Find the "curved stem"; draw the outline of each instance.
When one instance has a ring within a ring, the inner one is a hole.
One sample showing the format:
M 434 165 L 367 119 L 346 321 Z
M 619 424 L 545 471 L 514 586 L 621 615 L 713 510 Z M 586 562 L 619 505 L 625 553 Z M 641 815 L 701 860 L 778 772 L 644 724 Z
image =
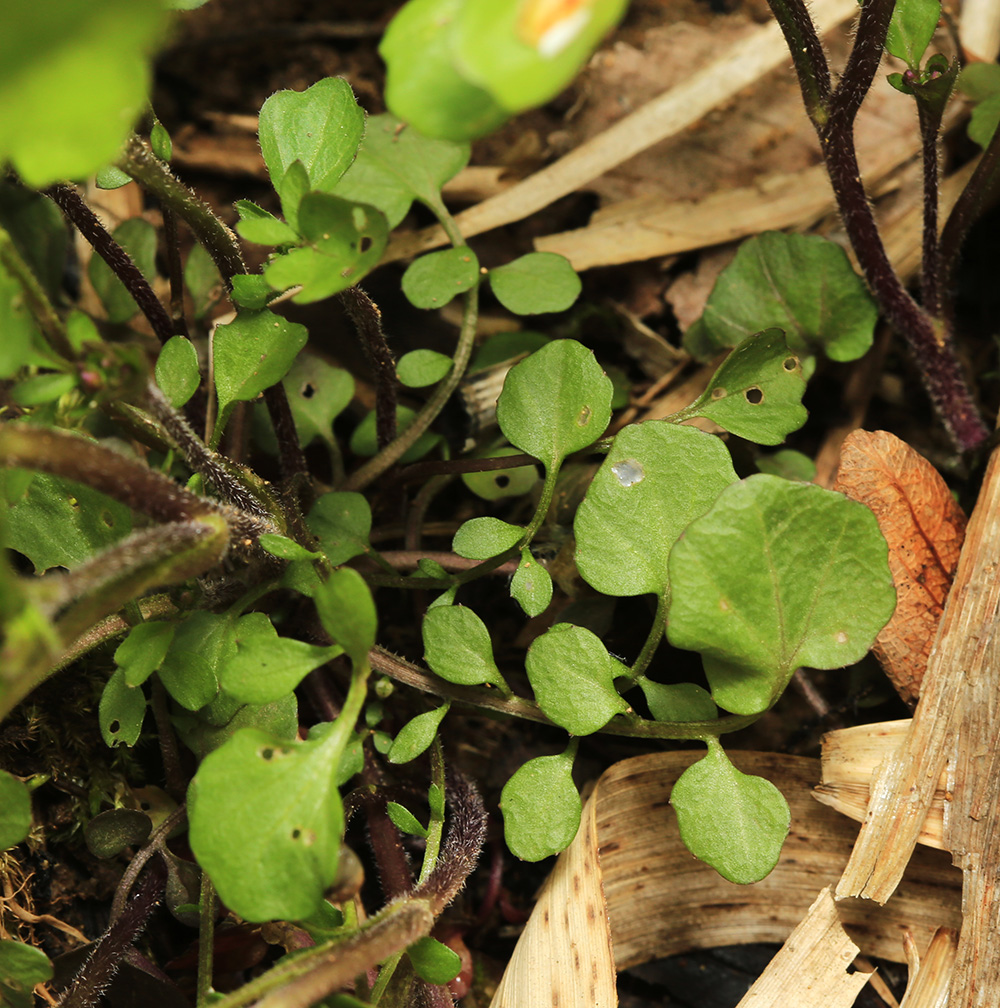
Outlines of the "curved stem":
M 667 592 L 665 591 L 658 596 L 654 620 L 649 633 L 641 651 L 630 669 L 630 676 L 633 682 L 647 669 L 659 643 L 665 633 L 667 600 Z

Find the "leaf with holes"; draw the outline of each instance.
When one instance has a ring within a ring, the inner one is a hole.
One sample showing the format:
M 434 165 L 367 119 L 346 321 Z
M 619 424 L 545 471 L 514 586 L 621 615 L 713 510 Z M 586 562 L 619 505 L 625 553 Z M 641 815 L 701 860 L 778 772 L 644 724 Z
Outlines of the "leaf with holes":
M 283 381 L 301 447 L 307 447 L 317 436 L 331 445 L 335 441 L 332 430 L 333 423 L 352 400 L 354 393 L 354 380 L 348 371 L 332 366 L 315 354 L 302 353 Z
M 781 443 L 789 433 L 800 428 L 808 417 L 800 402 L 806 386 L 799 359 L 788 350 L 783 331 L 773 328 L 753 335 L 736 347 L 719 367 L 702 396 L 673 419 L 703 417 L 713 421 L 732 433 L 760 444 L 773 445 Z
M 292 692 L 269 704 L 240 706 L 220 724 L 209 723 L 203 711 L 195 715 L 182 711 L 175 712 L 172 719 L 182 740 L 200 760 L 222 745 L 238 731 L 244 728 L 258 729 L 282 740 L 290 740 L 296 737 L 299 727 L 297 701 Z
M 539 475 L 535 465 L 526 464 L 513 468 L 481 471 L 462 474 L 462 480 L 468 489 L 483 499 L 492 501 L 528 493 L 538 481 Z M 481 457 L 486 458 L 495 458 L 506 457 L 522 454 L 509 446 L 490 451 Z
M 261 151 L 273 183 L 277 190 L 290 165 L 297 160 L 306 170 L 310 189 L 329 193 L 352 163 L 365 130 L 365 118 L 347 81 L 340 77 L 322 79 L 302 92 L 283 90 L 271 95 L 260 108 L 258 129 Z
M 134 746 L 139 737 L 146 710 L 146 700 L 141 688 L 129 685 L 123 670 L 119 669 L 109 679 L 104 688 L 99 705 L 99 723 L 102 736 L 106 745 L 113 748 L 119 745 Z
M 625 666 L 610 655 L 601 640 L 587 628 L 566 623 L 558 623 L 533 641 L 527 652 L 525 666 L 536 701 L 550 719 L 574 735 L 588 735 L 602 728 L 613 716 L 628 711 L 628 704 L 615 690 L 614 679 L 627 673 Z
M 583 578 L 599 591 L 609 595 L 663 594 L 669 587 L 668 558 L 673 545 L 690 522 L 707 511 L 725 487 L 737 479 L 729 453 L 720 439 L 692 427 L 653 421 L 627 426 L 617 435 L 606 458 L 591 483 L 575 517 L 576 563 Z
M 304 195 L 299 205 L 297 226 L 304 244 L 272 258 L 264 270 L 263 276 L 276 291 L 299 286 L 303 289 L 292 298 L 298 303 L 309 303 L 324 299 L 357 283 L 378 264 L 387 241 L 388 229 L 385 217 L 374 207 L 351 202 L 325 193 L 311 192 Z
M 255 729 L 243 729 L 205 757 L 188 791 L 189 840 L 199 864 L 207 871 L 225 904 L 247 921 L 294 920 L 309 916 L 318 910 L 325 891 L 336 879 L 344 813 L 335 778 L 341 757 L 339 734 L 323 726 L 303 742 L 280 739 Z
M 94 254 L 88 262 L 88 276 L 105 309 L 109 323 L 125 323 L 140 310 L 122 282 L 100 256 Z M 146 280 L 152 282 L 156 275 L 155 260 L 158 235 L 152 225 L 142 218 L 136 217 L 125 221 L 114 230 L 113 235 L 118 244 L 125 250 Z
M 488 516 L 468 520 L 461 525 L 453 538 L 452 550 L 460 556 L 471 559 L 484 560 L 498 555 L 514 547 L 525 533 L 525 528 Z
M 213 360 L 220 418 L 234 402 L 251 400 L 284 377 L 307 340 L 307 329 L 265 309 L 258 311 L 240 310 L 234 321 L 216 328 L 213 343 Z
M 512 578 L 510 588 L 511 597 L 520 604 L 526 615 L 533 618 L 545 611 L 551 601 L 553 592 L 552 580 L 547 570 L 533 557 L 528 549 L 522 549 L 521 560 Z
M 668 639 L 677 647 L 701 652 L 716 704 L 736 714 L 756 714 L 770 707 L 799 665 L 831 670 L 861 660 L 894 610 L 895 596 L 887 560 L 887 547 L 872 513 L 866 507 L 824 488 L 760 474 L 729 486 L 705 515 L 693 521 L 671 553 L 669 564 L 672 590 L 667 627 Z
M 494 293 L 503 306 L 514 313 L 523 315 L 565 311 L 575 302 L 582 288 L 581 280 L 566 258 L 556 253 L 537 252 L 524 255 L 509 263 L 489 271 L 489 282 Z
M 435 673 L 447 681 L 464 685 L 493 684 L 508 694 L 508 688 L 495 663 L 489 632 L 480 618 L 469 607 L 448 605 L 430 608 L 423 618 L 422 631 L 426 662 Z
M 337 566 L 356 556 L 370 551 L 369 538 L 372 520 L 370 507 L 364 495 L 352 492 L 332 492 L 323 495 L 314 503 L 306 519 L 309 530 L 316 536 L 325 555 L 333 566 Z
M 157 383 L 169 401 L 176 409 L 186 404 L 197 389 L 201 381 L 197 352 L 189 339 L 179 335 L 173 337 L 162 347 L 155 366 L 155 375 Z
M 502 791 L 500 805 L 503 816 L 506 843 L 512 853 L 523 860 L 534 862 L 559 853 L 571 844 L 579 827 L 582 808 L 580 797 L 572 778 L 572 770 L 575 745 L 565 752 L 557 755 L 538 757 L 523 764 L 506 783 Z
M 392 115 L 384 114 L 368 118 L 364 139 L 354 162 L 338 183 L 335 192 L 341 197 L 362 201 L 380 209 L 387 219 L 389 228 L 395 228 L 407 213 L 414 199 L 422 202 L 435 212 L 442 213 L 444 209 L 440 194 L 441 187 L 467 164 L 470 152 L 469 144 L 428 138 Z
M 675 784 L 670 800 L 676 812 L 681 839 L 694 855 L 711 866 L 729 881 L 739 884 L 751 884 L 765 878 L 777 863 L 790 823 L 790 810 L 781 793 L 772 783 L 761 777 L 744 774 L 734 767 L 717 741 L 709 741 L 709 752 L 705 757 L 685 770 Z
M 56 565 L 71 568 L 91 558 L 94 554 L 129 533 L 132 527 L 132 514 L 128 507 L 95 490 L 72 481 L 41 473 L 34 473 L 25 490 L 10 499 L 6 518 L 5 545 L 21 553 L 31 561 L 38 574 Z
M 513 367 L 508 374 L 497 404 L 497 421 L 506 438 L 522 451 L 539 459 L 550 471 L 558 467 L 566 455 L 586 447 L 598 439 L 607 427 L 611 413 L 612 384 L 597 363 L 592 352 L 574 340 L 558 340 L 549 343 Z
M 657 721 L 676 722 L 708 721 L 717 719 L 718 714 L 716 705 L 711 696 L 704 688 L 693 683 L 660 684 L 642 676 L 638 681 L 646 699 L 652 718 Z
M 414 260 L 402 276 L 402 290 L 407 299 L 416 307 L 424 309 L 439 308 L 447 304 L 456 296 L 474 286 L 479 278 L 479 262 L 474 252 L 467 245 L 430 253 Z
M 341 567 L 331 572 L 327 579 L 318 585 L 312 596 L 323 627 L 335 642 L 340 645 L 350 658 L 355 668 L 367 664 L 368 651 L 374 646 L 377 623 L 376 611 L 370 590 L 361 575 L 351 568 Z
M 234 636 L 236 651 L 218 670 L 219 685 L 229 696 L 242 703 L 260 705 L 275 701 L 295 689 L 309 672 L 342 653 L 343 648 L 317 646 L 296 639 L 280 637 L 266 614 L 259 612 L 252 612 L 240 618 L 236 624 Z
M 24 784 L 18 779 L 6 771 L 0 770 L 0 851 L 6 850 L 19 843 L 26 838 L 31 827 L 32 816 L 30 795 Z
M 174 636 L 177 624 L 161 621 L 148 621 L 133 626 L 115 652 L 114 659 L 128 686 L 134 687 L 142 684 L 155 671 L 159 668 L 166 655 Z
M 439 707 L 415 716 L 402 727 L 393 742 L 387 756 L 389 762 L 395 764 L 406 763 L 419 756 L 432 744 L 442 720 L 449 709 L 451 703 L 446 703 Z
M 783 328 L 790 348 L 797 353 L 812 353 L 821 347 L 832 360 L 845 361 L 861 357 L 871 344 L 878 309 L 840 246 L 820 236 L 766 232 L 743 242 L 732 262 L 720 273 L 702 316 L 685 334 L 684 344 L 696 357 L 709 358 L 726 348 L 739 345 L 749 333 L 758 332 L 762 326 Z

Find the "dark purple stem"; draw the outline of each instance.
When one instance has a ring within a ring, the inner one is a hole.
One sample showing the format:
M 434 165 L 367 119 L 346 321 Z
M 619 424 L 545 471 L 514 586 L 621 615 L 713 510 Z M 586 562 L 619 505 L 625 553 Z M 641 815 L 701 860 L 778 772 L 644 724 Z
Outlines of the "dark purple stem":
M 149 322 L 161 344 L 167 342 L 174 333 L 170 317 L 147 281 L 124 249 L 119 245 L 84 201 L 75 187 L 67 184 L 57 184 L 44 191 L 57 205 L 123 284 Z
M 916 103 L 920 127 L 923 169 L 923 230 L 921 284 L 921 298 L 924 310 L 935 319 L 943 319 L 940 247 L 938 234 L 939 152 L 939 134 L 941 122 L 941 113 L 938 107 L 917 99 Z

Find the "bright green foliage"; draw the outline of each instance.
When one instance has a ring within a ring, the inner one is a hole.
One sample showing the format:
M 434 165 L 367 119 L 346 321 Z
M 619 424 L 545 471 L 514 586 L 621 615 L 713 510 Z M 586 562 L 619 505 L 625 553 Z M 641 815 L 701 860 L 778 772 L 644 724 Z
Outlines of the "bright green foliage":
M 321 583 L 313 595 L 318 615 L 325 629 L 336 643 L 342 646 L 356 668 L 367 665 L 367 654 L 374 645 L 377 626 L 377 616 L 370 590 L 361 575 L 351 568 L 342 567 L 332 571 L 327 580 Z
M 267 310 L 255 311 L 240 311 L 233 322 L 216 327 L 213 345 L 214 371 L 221 418 L 234 401 L 250 400 L 283 378 L 307 340 L 307 331 L 304 326 L 291 322 Z
M 428 349 L 417 349 L 402 356 L 397 363 L 397 376 L 403 385 L 414 388 L 423 387 L 435 384 L 447 375 L 453 365 L 451 358 Z
M 963 68 L 958 79 L 958 88 L 975 102 L 968 128 L 968 135 L 975 142 L 984 148 L 988 145 L 1000 121 L 1000 65 L 983 63 L 974 63 Z
M 761 474 L 729 486 L 706 515 L 693 521 L 670 555 L 672 591 L 667 633 L 674 646 L 702 652 L 714 699 L 722 708 L 742 715 L 762 712 L 776 699 L 797 667 L 837 668 L 860 660 L 895 609 L 895 594 L 887 561 L 887 548 L 872 512 L 864 506 L 823 488 Z
M 343 652 L 341 648 L 315 646 L 304 641 L 279 637 L 266 613 L 252 612 L 240 618 L 236 624 L 234 636 L 237 651 L 218 671 L 220 687 L 230 696 L 242 703 L 259 705 L 275 701 L 293 690 L 308 673 Z
M 306 169 L 300 160 L 295 160 L 288 167 L 282 179 L 274 185 L 278 193 L 283 214 L 292 228 L 298 231 L 299 223 L 299 208 L 303 199 L 310 190 L 310 180 Z
M 84 178 L 115 157 L 130 128 L 146 102 L 149 79 L 148 58 L 163 28 L 163 5 L 155 2 L 136 3 L 131 0 L 48 0 L 43 5 L 27 0 L 5 0 L 0 45 L 0 107 L 5 111 L 0 124 L 0 162 L 10 161 L 27 186 L 40 187 L 67 178 Z
M 270 299 L 276 296 L 274 292 L 263 276 L 237 274 L 232 279 L 232 297 L 235 304 L 241 307 L 253 310 L 259 310 L 265 307 Z
M 878 310 L 862 281 L 854 271 L 841 247 L 819 236 L 765 232 L 742 243 L 735 257 L 718 278 L 702 317 L 685 333 L 684 344 L 696 357 L 713 357 L 719 350 L 740 344 L 749 333 L 758 332 L 763 327 L 778 327 L 785 331 L 789 347 L 796 353 L 812 352 L 821 347 L 832 360 L 845 361 L 861 357 L 871 344 Z
M 89 260 L 88 273 L 90 280 L 104 307 L 109 321 L 113 323 L 123 323 L 129 320 L 139 309 L 129 292 L 103 259 L 95 253 Z M 151 282 L 155 277 L 156 232 L 152 225 L 142 218 L 136 217 L 125 221 L 114 230 L 113 235 L 116 241 L 129 255 L 144 277 Z
M 580 279 L 566 258 L 555 253 L 537 252 L 524 255 L 502 266 L 491 269 L 488 276 L 491 288 L 502 305 L 516 314 L 523 315 L 564 311 L 575 302 L 582 288 Z
M 253 728 L 283 740 L 295 739 L 298 729 L 297 701 L 294 694 L 290 693 L 278 700 L 268 704 L 240 706 L 226 718 L 208 718 L 211 706 L 195 715 L 185 713 L 175 714 L 173 719 L 183 742 L 201 759 L 222 745 L 238 731 L 244 728 Z
M 425 309 L 438 308 L 447 304 L 456 296 L 474 286 L 479 280 L 479 262 L 474 252 L 467 245 L 426 254 L 416 259 L 406 270 L 402 279 L 402 291 L 414 306 Z
M 233 205 L 241 217 L 235 228 L 245 240 L 258 244 L 273 246 L 295 243 L 298 239 L 298 233 L 286 223 L 263 209 L 249 200 L 239 200 Z
M 479 517 L 464 522 L 453 537 L 452 550 L 459 555 L 471 559 L 484 560 L 500 554 L 515 546 L 524 535 L 524 528 L 490 517 Z
M 332 565 L 337 566 L 356 556 L 370 551 L 369 536 L 372 521 L 370 507 L 367 500 L 360 494 L 351 492 L 332 492 L 322 496 L 315 502 L 306 519 L 310 531 L 319 539 L 321 548 Z
M 149 621 L 133 626 L 115 652 L 114 658 L 128 685 L 134 687 L 142 684 L 155 671 L 159 668 L 168 651 L 176 629 L 177 624 L 161 621 Z
M 368 118 L 364 140 L 354 162 L 336 187 L 336 195 L 375 206 L 385 215 L 390 229 L 396 227 L 407 213 L 414 199 L 421 201 L 433 211 L 440 214 L 444 209 L 440 193 L 441 187 L 468 163 L 470 151 L 468 145 L 442 140 L 434 140 L 422 135 L 393 116 L 386 114 Z
M 561 852 L 571 843 L 579 828 L 582 804 L 572 778 L 572 768 L 575 749 L 575 744 L 562 754 L 534 758 L 522 765 L 507 782 L 502 791 L 500 805 L 504 820 L 504 832 L 508 848 L 519 858 L 533 862 Z
M 182 407 L 192 396 L 200 383 L 200 373 L 197 352 L 188 338 L 179 335 L 173 337 L 162 347 L 155 366 L 155 376 L 158 384 L 171 404 L 176 408 Z
M 711 696 L 704 688 L 693 683 L 663 684 L 652 681 L 643 676 L 639 682 L 654 720 L 673 722 L 705 721 L 717 719 L 717 706 Z
M 788 350 L 784 333 L 779 329 L 771 328 L 749 337 L 738 345 L 720 366 L 702 396 L 679 415 L 685 417 L 706 417 L 736 435 L 761 444 L 780 444 L 789 433 L 801 427 L 807 418 L 806 409 L 800 404 L 806 385 L 798 358 Z
M 577 543 L 576 562 L 581 574 L 596 590 L 612 595 L 662 594 L 669 589 L 668 560 L 672 547 L 689 523 L 709 509 L 723 489 L 737 479 L 728 451 L 718 438 L 691 427 L 653 421 L 625 427 L 616 437 L 576 513 L 574 528 Z
M 575 735 L 587 735 L 599 730 L 615 715 L 626 712 L 629 707 L 613 686 L 615 678 L 627 673 L 627 669 L 609 653 L 599 638 L 586 628 L 566 623 L 558 623 L 535 640 L 528 649 L 525 665 L 529 680 L 539 706 L 551 720 Z
M 676 811 L 681 838 L 691 852 L 714 868 L 726 879 L 737 884 L 750 884 L 766 877 L 776 864 L 790 824 L 789 808 L 779 790 L 764 778 L 743 774 L 732 765 L 717 740 L 711 740 L 708 755 L 684 771 L 673 788 L 670 801 Z
M 566 455 L 586 447 L 599 438 L 610 421 L 612 385 L 589 350 L 573 340 L 557 340 L 548 344 L 512 368 L 508 375 L 497 405 L 497 421 L 506 438 L 520 450 L 539 459 L 549 471 L 557 469 Z
M 388 229 L 385 218 L 379 210 L 323 193 L 311 192 L 303 196 L 298 207 L 298 229 L 305 244 L 275 257 L 264 270 L 264 277 L 274 289 L 281 290 L 301 285 L 303 289 L 292 299 L 301 304 L 324 299 L 356 283 L 378 264 L 387 241 Z
M 45 373 L 30 377 L 18 383 L 11 391 L 11 399 L 20 406 L 31 407 L 53 402 L 74 389 L 77 383 L 77 377 L 71 374 L 53 373 Z
M 264 550 L 277 558 L 290 561 L 299 560 L 309 560 L 318 558 L 321 554 L 307 549 L 291 539 L 277 534 L 266 533 L 259 536 L 258 543 Z
M 191 296 L 194 318 L 200 318 L 204 316 L 219 293 L 221 286 L 221 279 L 214 262 L 204 246 L 196 242 L 192 247 L 185 262 L 183 276 L 184 284 Z
M 252 922 L 276 919 L 293 920 L 314 914 L 337 873 L 338 853 L 343 827 L 343 813 L 336 777 L 342 753 L 336 742 L 339 735 L 324 725 L 303 742 L 282 740 L 255 729 L 243 729 L 205 757 L 188 791 L 189 841 L 200 865 L 209 873 L 223 901 L 239 915 Z
M 198 710 L 213 700 L 218 692 L 218 671 L 233 658 L 236 652 L 235 631 L 235 620 L 228 615 L 196 610 L 179 623 L 158 671 L 159 676 L 170 695 L 183 707 L 189 710 Z
M 451 605 L 433 607 L 424 615 L 422 631 L 426 662 L 435 673 L 447 681 L 464 685 L 492 684 L 507 692 L 506 684 L 495 664 L 489 632 L 480 618 L 468 607 Z
M 124 672 L 120 668 L 109 679 L 103 690 L 99 706 L 99 725 L 105 744 L 111 747 L 122 745 L 129 747 L 134 746 L 139 737 L 146 710 L 146 701 L 141 688 L 128 685 Z
M 32 816 L 30 796 L 24 784 L 6 771 L 0 770 L 0 851 L 6 850 L 24 840 L 31 827 Z
M 468 473 L 462 474 L 462 479 L 468 489 L 485 500 L 493 501 L 513 496 L 518 496 L 528 493 L 538 481 L 538 471 L 534 465 L 525 465 L 514 468 Z M 515 448 L 503 447 L 486 453 L 485 458 L 503 457 L 520 454 Z
M 373 456 L 376 452 L 376 417 L 374 409 L 363 418 L 350 437 L 349 445 L 353 453 L 364 456 Z M 405 463 L 415 461 L 422 457 L 441 441 L 441 436 L 431 432 L 425 432 L 417 440 L 401 457 L 400 462 Z M 403 433 L 413 422 L 416 416 L 415 410 L 401 405 L 396 407 L 397 434 Z
M 552 580 L 547 570 L 533 557 L 528 549 L 523 549 L 521 553 L 521 561 L 512 579 L 510 588 L 511 596 L 520 604 L 527 616 L 533 617 L 542 613 L 548 606 L 551 601 L 553 591 Z
M 76 567 L 102 548 L 123 537 L 132 529 L 132 516 L 128 508 L 103 494 L 75 482 L 37 472 L 31 480 L 26 492 L 13 500 L 7 514 L 5 544 L 28 557 L 39 573 L 56 566 Z
M 430 936 L 425 936 L 409 947 L 407 953 L 416 974 L 427 983 L 438 985 L 447 984 L 457 976 L 461 970 L 461 960 L 458 954 L 447 946 Z
M 429 748 L 435 737 L 441 722 L 450 707 L 450 703 L 446 703 L 437 708 L 418 714 L 401 728 L 387 754 L 388 762 L 395 764 L 403 764 L 416 758 Z
M 154 119 L 150 132 L 149 142 L 155 156 L 161 160 L 168 163 L 172 157 L 172 142 L 169 133 L 163 125 L 158 119 Z
M 897 0 L 889 26 L 885 46 L 887 52 L 905 62 L 913 70 L 919 69 L 920 63 L 933 35 L 941 14 L 941 0 Z
M 423 838 L 427 837 L 428 832 L 408 809 L 398 803 L 389 801 L 386 806 L 386 811 L 393 824 L 403 833 Z
M 292 412 L 301 446 L 308 446 L 317 436 L 328 443 L 334 443 L 332 424 L 350 402 L 354 393 L 354 381 L 349 372 L 332 366 L 314 354 L 304 353 L 299 356 L 283 382 Z
M 486 91 L 465 79 L 454 66 L 449 27 L 462 8 L 465 0 L 411 0 L 397 14 L 388 27 L 379 47 L 379 53 L 387 64 L 386 103 L 395 114 L 426 134 L 451 140 L 466 140 L 487 134 L 505 121 L 510 115 Z
M 802 453 L 791 449 L 784 449 L 769 455 L 757 458 L 757 466 L 760 472 L 806 482 L 812 482 L 816 475 L 816 465 L 814 461 Z
M 32 1008 L 34 1001 L 32 990 L 36 984 L 46 982 L 52 978 L 53 970 L 51 963 L 40 949 L 16 941 L 4 939 L 0 941 L 0 1000 L 8 1008 Z
M 113 165 L 108 165 L 96 172 L 95 181 L 97 188 L 104 190 L 114 190 L 122 187 L 134 181 L 128 174 Z
M 259 119 L 259 139 L 264 160 L 276 189 L 281 190 L 280 186 L 290 165 L 297 160 L 306 168 L 310 190 L 329 193 L 352 162 L 365 129 L 364 114 L 355 101 L 350 85 L 343 78 L 325 78 L 303 92 L 284 90 L 270 96 L 261 107 Z

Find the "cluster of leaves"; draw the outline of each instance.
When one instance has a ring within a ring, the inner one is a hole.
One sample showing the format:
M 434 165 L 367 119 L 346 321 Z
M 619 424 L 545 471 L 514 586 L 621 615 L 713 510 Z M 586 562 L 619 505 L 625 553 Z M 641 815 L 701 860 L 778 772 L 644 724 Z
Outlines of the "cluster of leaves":
M 576 341 L 518 332 L 485 342 L 473 360 L 478 300 L 485 284 L 506 310 L 521 315 L 564 311 L 577 300 L 581 283 L 562 257 L 532 253 L 487 271 L 458 232 L 440 190 L 469 160 L 467 139 L 557 90 L 623 8 L 620 1 L 590 4 L 584 21 L 550 21 L 546 4 L 522 5 L 518 17 L 479 0 L 415 0 L 391 25 L 381 48 L 390 66 L 389 114 L 366 118 L 343 79 L 273 95 L 260 112 L 260 144 L 282 215 L 240 200 L 238 233 L 271 251 L 259 274 L 230 267 L 240 256 L 172 186 L 166 166 L 122 157 L 101 179 L 106 185 L 141 176 L 199 235 L 183 277 L 203 334 L 219 269 L 237 312 L 210 340 L 168 332 L 152 366 L 127 325 L 143 303 L 142 284 L 153 278 L 156 234 L 138 219 L 121 225 L 112 244 L 131 252 L 135 276 L 95 262 L 89 274 L 116 342 L 82 312 L 57 312 L 65 238 L 52 204 L 18 186 L 0 190 L 0 315 L 13 335 L 0 350 L 0 369 L 12 405 L 0 431 L 4 542 L 42 572 L 66 566 L 72 573 L 22 579 L 6 560 L 0 568 L 4 638 L 0 682 L 4 714 L 58 664 L 101 642 L 120 637 L 98 714 L 106 744 L 135 746 L 156 695 L 174 729 L 200 762 L 186 795 L 191 850 L 226 905 L 248 921 L 295 920 L 317 940 L 316 948 L 254 991 L 254 998 L 318 965 L 335 942 L 364 949 L 392 925 L 418 976 L 442 984 L 458 971 L 453 957 L 401 922 L 404 912 L 439 913 L 457 874 L 435 870 L 456 852 L 441 845 L 448 805 L 441 749 L 453 698 L 547 721 L 569 733 L 565 752 L 530 759 L 505 784 L 501 803 L 508 846 L 519 857 L 536 861 L 566 848 L 577 831 L 581 804 L 571 775 L 579 737 L 598 732 L 703 742 L 709 751 L 681 776 L 672 797 L 685 844 L 729 880 L 752 883 L 773 868 L 788 828 L 788 807 L 773 784 L 735 769 L 718 740 L 770 710 L 798 667 L 839 668 L 861 659 L 895 607 L 885 545 L 871 512 L 841 495 L 766 471 L 740 480 L 723 439 L 688 423 L 696 418 L 757 445 L 776 446 L 806 421 L 801 396 L 818 354 L 853 361 L 870 346 L 877 310 L 840 248 L 820 238 L 772 233 L 748 241 L 717 282 L 704 314 L 684 337 L 691 352 L 705 359 L 727 352 L 701 397 L 668 418 L 625 426 L 607 438 L 617 391 L 590 349 Z M 354 398 L 354 377 L 309 352 L 307 330 L 274 311 L 276 297 L 308 302 L 354 295 L 356 313 L 367 309 L 355 285 L 380 263 L 389 238 L 416 200 L 431 211 L 449 233 L 453 248 L 418 257 L 402 276 L 403 295 L 428 311 L 461 297 L 463 321 L 453 355 L 415 349 L 377 382 L 378 409 L 351 426 L 346 447 L 370 460 L 345 475 L 344 446 L 332 427 Z M 396 463 L 430 456 L 448 473 L 448 447 L 431 425 L 471 366 L 512 362 L 495 408 L 498 431 L 474 446 L 483 458 L 522 454 L 502 488 L 489 473 L 466 474 L 466 485 L 486 502 L 522 498 L 532 511 L 521 524 L 484 513 L 463 523 L 452 540 L 458 574 L 424 556 L 412 578 L 400 575 L 374 545 L 371 487 Z M 324 896 L 345 881 L 343 787 L 365 773 L 365 756 L 388 767 L 430 752 L 427 825 L 400 803 L 384 801 L 381 813 L 426 844 L 425 862 L 410 897 L 360 929 Z M 630 666 L 611 653 L 596 632 L 568 618 L 537 544 L 567 462 L 604 456 L 573 516 L 573 561 L 588 588 L 610 599 L 649 595 L 656 606 L 645 643 Z M 373 661 L 391 677 L 393 657 L 379 650 L 374 586 L 435 590 L 422 619 L 423 685 L 443 701 L 397 727 L 385 677 L 368 700 Z M 521 669 L 499 668 L 487 623 L 465 602 L 464 586 L 510 561 L 509 593 L 529 618 L 549 612 L 552 624 L 531 642 L 522 665 L 534 699 L 515 695 Z M 257 451 L 277 453 L 287 478 L 277 492 L 257 473 L 218 452 L 233 419 L 264 394 L 276 423 L 254 439 Z M 301 731 L 295 690 L 319 668 L 337 671 L 343 694 L 338 716 Z M 889 46 L 913 71 L 899 83 L 919 96 L 938 71 L 920 63 L 930 37 L 926 10 L 919 25 L 898 19 Z M 0 772 L 0 849 L 22 841 L 31 826 L 30 799 L 22 781 Z M 672 647 L 701 654 L 704 682 L 659 682 L 649 676 L 650 661 L 664 636 Z M 43 981 L 49 964 L 16 943 L 0 943 L 7 986 Z M 31 155 L 9 144 L 0 150 L 32 184 L 98 167 L 95 163 L 32 167 Z M 333 485 L 325 487 L 294 463 L 317 438 L 329 450 Z M 420 410 L 394 409 L 396 386 L 430 389 Z M 170 138 L 156 125 L 149 143 L 168 162 Z M 164 844 L 149 823 L 125 843 Z M 171 902 L 181 920 L 195 908 L 187 889 Z M 189 428 L 183 410 L 206 425 L 204 442 Z M 210 914 L 210 887 L 201 886 L 202 928 Z

